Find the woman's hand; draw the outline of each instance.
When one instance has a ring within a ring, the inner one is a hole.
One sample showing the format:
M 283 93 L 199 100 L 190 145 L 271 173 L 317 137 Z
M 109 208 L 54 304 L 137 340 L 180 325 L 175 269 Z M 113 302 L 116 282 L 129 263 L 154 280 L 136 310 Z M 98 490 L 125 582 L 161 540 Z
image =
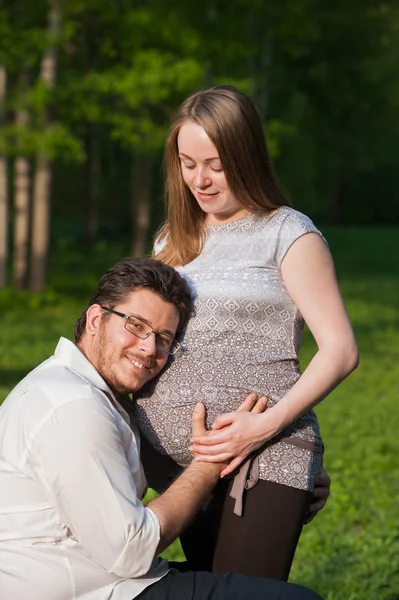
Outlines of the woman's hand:
M 267 398 L 262 397 L 250 408 L 253 398 L 251 393 L 237 411 L 221 415 L 216 418 L 211 430 L 205 435 L 192 437 L 190 450 L 194 453 L 198 461 L 209 462 L 221 462 L 232 461 L 221 473 L 221 478 L 231 473 L 253 452 L 274 436 L 278 432 L 273 415 L 273 408 L 266 410 Z

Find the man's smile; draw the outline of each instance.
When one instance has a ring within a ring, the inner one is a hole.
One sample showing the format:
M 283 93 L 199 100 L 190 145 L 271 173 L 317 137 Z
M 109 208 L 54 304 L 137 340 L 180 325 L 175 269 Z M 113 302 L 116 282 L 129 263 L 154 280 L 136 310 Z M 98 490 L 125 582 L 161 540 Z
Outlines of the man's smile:
M 131 364 L 140 369 L 143 370 L 149 369 L 151 367 L 148 365 L 146 365 L 142 362 L 140 362 L 136 359 L 126 356 L 126 357 L 129 361 Z

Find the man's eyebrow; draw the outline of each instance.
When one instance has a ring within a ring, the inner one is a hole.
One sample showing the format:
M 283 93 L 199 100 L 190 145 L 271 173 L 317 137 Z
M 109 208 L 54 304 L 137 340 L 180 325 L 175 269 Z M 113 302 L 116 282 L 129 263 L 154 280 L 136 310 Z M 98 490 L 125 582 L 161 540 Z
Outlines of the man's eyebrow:
M 134 313 L 130 314 L 127 316 L 137 318 L 146 323 L 149 327 L 153 328 L 152 324 L 148 320 L 141 316 L 137 314 L 132 314 Z M 166 335 L 172 338 L 174 338 L 174 334 L 170 330 L 166 329 L 162 331 L 156 331 L 155 333 L 163 335 Z
M 218 156 L 214 157 L 212 157 L 204 160 L 207 163 L 214 161 L 220 161 L 220 157 Z M 191 157 L 183 153 L 179 153 L 179 157 L 188 159 L 194 162 L 196 162 Z

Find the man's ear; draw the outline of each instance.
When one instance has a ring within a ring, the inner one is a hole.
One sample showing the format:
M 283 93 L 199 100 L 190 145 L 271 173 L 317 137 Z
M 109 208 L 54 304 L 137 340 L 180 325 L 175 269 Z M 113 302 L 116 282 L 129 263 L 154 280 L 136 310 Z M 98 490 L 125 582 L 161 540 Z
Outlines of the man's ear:
M 87 309 L 86 316 L 86 334 L 94 336 L 98 332 L 100 325 L 102 317 L 103 310 L 101 308 L 99 304 L 93 304 Z

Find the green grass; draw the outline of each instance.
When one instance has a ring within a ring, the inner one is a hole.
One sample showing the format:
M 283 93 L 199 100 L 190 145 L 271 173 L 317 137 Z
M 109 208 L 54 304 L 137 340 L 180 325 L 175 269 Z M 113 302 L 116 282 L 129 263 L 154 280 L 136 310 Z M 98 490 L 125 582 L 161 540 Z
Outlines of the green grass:
M 348 229 L 326 231 L 335 258 L 341 287 L 355 331 L 360 351 L 360 367 L 317 408 L 326 447 L 325 463 L 332 479 L 332 493 L 328 505 L 314 523 L 305 528 L 296 556 L 290 580 L 308 585 L 319 591 L 326 600 L 399 600 L 399 512 L 397 504 L 399 493 L 399 412 L 397 407 L 399 387 L 399 262 L 396 246 L 399 234 L 396 228 L 382 230 Z M 309 361 L 314 345 L 308 334 L 304 341 L 302 356 L 304 364 Z
M 341 287 L 359 344 L 361 360 L 359 368 L 317 408 L 326 447 L 325 464 L 332 478 L 332 492 L 328 505 L 313 523 L 305 527 L 294 562 L 291 580 L 312 587 L 327 600 L 399 600 L 399 412 L 398 408 L 399 390 L 399 261 L 397 249 L 399 228 L 372 229 L 341 228 L 325 230 L 334 256 Z M 50 283 L 48 292 L 33 297 L 16 295 L 6 290 L 0 292 L 0 402 L 23 375 L 51 353 L 60 335 L 71 337 L 74 323 L 102 271 L 127 252 L 127 248 L 99 246 L 92 254 L 84 257 L 76 253 L 56 252 L 50 264 Z M 310 335 L 305 331 L 301 360 L 305 367 L 315 349 Z M 170 558 L 177 559 L 182 556 L 180 546 L 176 542 L 166 553 Z

